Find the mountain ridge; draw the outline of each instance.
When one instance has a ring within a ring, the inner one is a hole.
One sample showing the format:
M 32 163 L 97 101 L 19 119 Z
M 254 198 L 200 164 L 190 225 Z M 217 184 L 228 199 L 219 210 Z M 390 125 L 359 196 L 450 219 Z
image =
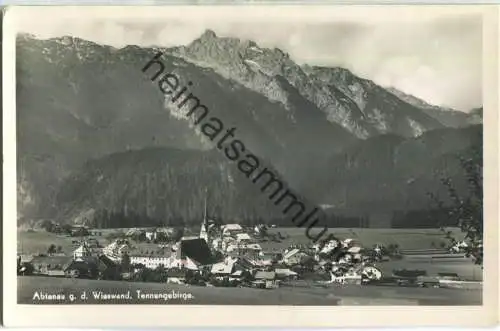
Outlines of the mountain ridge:
M 417 135 L 426 130 L 440 128 L 442 124 L 416 107 L 398 98 L 394 98 L 392 94 L 387 94 L 382 98 L 377 99 L 376 94 L 385 90 L 369 80 L 359 78 L 346 69 L 340 68 L 329 68 L 329 74 L 319 77 L 317 72 L 321 67 L 298 66 L 288 54 L 278 49 L 261 48 L 254 42 L 231 37 L 218 37 L 210 31 L 185 46 L 171 47 L 169 53 L 193 62 L 212 68 L 225 77 L 239 82 L 249 88 L 262 93 L 272 100 L 276 100 L 287 106 L 287 98 L 280 93 L 275 81 L 276 76 L 284 77 L 296 89 L 298 94 L 307 99 L 324 112 L 329 122 L 338 123 L 359 138 L 366 138 L 377 134 L 396 133 L 405 136 Z M 348 87 L 359 91 L 340 88 L 341 84 L 332 84 L 332 82 L 339 79 L 355 81 Z M 356 95 L 370 100 L 359 100 Z M 327 91 L 333 87 L 334 91 Z
M 443 107 L 431 104 L 421 99 L 397 89 L 393 87 L 386 88 L 389 92 L 395 95 L 399 98 L 407 102 L 424 110 L 428 115 L 433 117 L 445 126 L 459 128 L 475 124 L 482 123 L 482 117 L 475 117 L 474 110 L 468 113 L 447 107 Z M 475 108 L 479 110 L 483 108 Z
M 151 74 L 140 71 L 159 51 L 163 53 L 162 60 L 167 72 L 177 73 L 182 83 L 193 82 L 191 90 L 210 110 L 212 115 L 237 128 L 238 137 L 257 155 L 275 168 L 294 188 L 299 188 L 315 201 L 331 203 L 337 194 L 329 194 L 330 187 L 337 179 L 330 179 L 328 165 L 348 147 L 356 143 L 369 145 L 380 136 L 388 135 L 395 139 L 410 140 L 447 127 L 419 108 L 412 105 L 372 82 L 356 76 L 346 69 L 299 66 L 281 49 L 262 49 L 253 41 L 230 38 L 224 48 L 216 34 L 208 32 L 202 37 L 211 42 L 210 47 L 195 39 L 193 48 L 172 48 L 127 46 L 120 48 L 105 46 L 73 37 L 40 40 L 25 36 L 18 37 L 17 54 L 18 211 L 24 217 L 62 217 L 101 203 L 87 194 L 70 194 L 75 201 L 62 200 L 64 190 L 88 192 L 84 182 L 70 182 L 90 160 L 110 160 L 120 153 L 140 154 L 142 150 L 161 149 L 205 153 L 214 147 L 189 121 L 185 114 L 171 104 L 150 78 Z M 140 179 L 147 173 L 134 159 L 125 159 L 123 166 L 115 163 L 116 171 L 125 174 L 122 178 L 135 178 L 137 190 L 128 187 L 110 171 L 107 178 L 137 199 L 145 189 Z M 221 179 L 212 185 L 240 194 L 247 194 L 243 186 L 229 189 L 227 175 L 235 175 L 224 166 L 225 175 L 213 170 L 214 177 Z M 113 186 L 104 188 L 93 185 L 115 210 L 120 210 L 119 195 Z M 175 182 L 184 175 L 182 167 L 172 167 L 170 175 L 164 174 L 154 161 L 147 161 L 158 177 Z M 259 218 L 255 206 L 241 207 L 240 213 Z M 143 213 L 148 202 L 138 202 L 137 211 Z M 431 144 L 423 148 L 431 153 L 441 153 Z M 211 181 L 202 175 L 198 179 L 193 171 L 193 181 Z M 372 174 L 375 188 L 367 188 L 367 193 L 376 192 L 376 176 Z M 383 138 L 372 146 L 375 150 L 384 145 Z M 210 160 L 212 169 L 225 162 Z M 196 64 L 196 58 L 207 61 L 206 67 Z M 306 187 L 311 178 L 315 178 L 316 187 Z M 218 203 L 233 201 L 225 195 Z M 249 204 L 258 203 L 252 192 Z M 92 173 L 87 173 L 88 180 L 95 181 Z M 188 52 L 183 56 L 173 56 L 177 52 Z M 243 204 L 244 200 L 233 200 L 236 205 Z M 242 58 L 241 50 L 251 55 Z M 185 195 L 189 196 L 193 192 L 186 190 Z M 180 152 L 179 159 L 186 157 Z

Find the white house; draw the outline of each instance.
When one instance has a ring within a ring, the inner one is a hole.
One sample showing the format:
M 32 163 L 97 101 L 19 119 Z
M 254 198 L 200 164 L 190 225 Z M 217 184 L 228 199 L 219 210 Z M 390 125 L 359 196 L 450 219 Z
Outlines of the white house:
M 212 247 L 216 250 L 221 250 L 222 248 L 223 241 L 221 239 L 217 238 L 212 241 Z
M 287 268 L 286 269 L 282 268 L 278 268 L 274 270 L 278 278 L 293 278 L 298 276 L 299 275 L 295 272 Z
M 223 275 L 228 275 L 232 274 L 234 270 L 235 264 L 238 260 L 235 258 L 228 257 L 222 262 L 217 263 L 211 266 L 211 272 L 212 274 Z
M 225 230 L 232 231 L 240 231 L 244 229 L 238 224 L 226 224 L 221 227 Z
M 76 260 L 83 260 L 83 258 L 91 256 L 91 252 L 89 248 L 86 244 L 87 243 L 84 243 L 78 247 L 73 253 L 73 258 Z
M 329 242 L 324 245 L 320 251 L 320 253 L 328 254 L 332 252 L 335 248 L 336 248 L 341 244 L 336 240 L 330 240 Z
M 129 254 L 130 250 L 129 246 L 127 244 L 123 243 L 119 243 L 119 241 L 115 241 L 103 248 L 103 254 L 105 255 L 113 261 L 116 262 L 120 262 L 122 257 L 125 253 Z
M 293 265 L 298 264 L 300 263 L 302 258 L 307 256 L 307 254 L 299 249 L 297 248 L 296 248 L 289 251 L 286 251 L 284 255 L 283 256 L 282 261 L 288 265 Z
M 260 253 L 262 250 L 262 248 L 260 244 L 256 243 L 249 243 L 251 244 L 246 244 L 246 248 L 249 249 L 257 251 Z
M 166 268 L 169 262 L 169 257 L 165 256 L 131 256 L 130 259 L 130 263 L 133 264 L 141 264 L 145 266 L 146 268 L 151 269 L 155 269 L 162 265 Z
M 230 246 L 234 246 L 236 245 L 236 241 L 234 238 L 230 237 L 224 237 L 221 244 L 221 247 L 223 251 L 228 251 L 228 250 Z M 231 250 L 233 249 L 232 247 Z
M 155 231 L 146 231 L 145 234 L 146 238 L 151 241 L 156 239 L 157 237 L 157 232 Z
M 169 269 L 180 268 L 184 268 L 192 270 L 198 270 L 198 264 L 194 261 L 188 257 L 180 258 L 175 254 L 167 258 L 165 266 Z
M 221 228 L 224 235 L 235 235 L 242 232 L 243 230 L 243 228 L 238 224 L 227 224 L 223 226 Z
M 462 242 L 457 242 L 455 245 L 450 248 L 450 251 L 453 253 L 459 253 L 465 251 L 468 247 L 467 243 L 464 241 L 460 241 Z
M 367 266 L 362 268 L 361 274 L 365 277 L 370 280 L 380 280 L 382 277 L 382 272 L 377 268 L 373 266 Z
M 357 246 L 352 246 L 354 247 L 351 247 L 346 251 L 352 254 L 359 254 L 361 250 L 361 247 Z
M 246 233 L 239 233 L 237 234 L 236 235 L 236 240 L 239 242 L 246 241 L 250 241 L 251 239 L 251 237 Z

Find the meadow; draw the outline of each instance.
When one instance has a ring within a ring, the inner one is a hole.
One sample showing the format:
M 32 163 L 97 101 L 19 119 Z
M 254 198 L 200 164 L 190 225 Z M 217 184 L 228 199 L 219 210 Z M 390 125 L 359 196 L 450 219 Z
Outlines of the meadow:
M 372 247 L 376 244 L 381 244 L 386 246 L 392 244 L 397 244 L 400 249 L 429 249 L 433 247 L 433 243 L 438 248 L 441 242 L 447 245 L 450 244 L 445 237 L 445 233 L 438 229 L 389 229 L 367 228 L 330 228 L 327 233 L 331 233 L 341 239 L 345 239 L 349 238 L 357 240 L 365 247 Z M 261 246 L 265 249 L 277 249 L 286 248 L 291 242 L 308 245 L 312 242 L 305 236 L 304 228 L 271 228 L 268 233 L 280 233 L 288 238 L 280 243 L 273 242 L 261 243 Z M 464 234 L 457 228 L 446 228 L 445 231 L 451 231 L 452 235 L 459 240 L 463 238 Z M 318 232 L 322 229 L 318 228 Z
M 21 230 L 17 230 L 17 252 L 21 254 L 42 254 L 46 253 L 50 245 L 53 244 L 57 247 L 61 245 L 63 252 L 71 253 L 75 248 L 71 241 L 79 238 L 73 238 L 66 235 L 58 235 L 41 230 L 31 231 Z
M 17 230 L 17 253 L 29 255 L 34 254 L 46 253 L 50 245 L 61 246 L 63 253 L 70 254 L 76 247 L 73 241 L 79 241 L 80 237 L 71 237 L 67 235 L 60 235 L 47 232 L 43 230 L 30 231 L 22 230 Z M 108 235 L 119 230 L 113 229 L 98 230 L 98 232 L 102 232 L 101 235 L 92 235 L 85 238 L 93 238 L 97 240 L 101 246 L 105 246 L 113 242 L 106 237 Z M 153 243 L 134 243 L 135 248 L 136 247 L 141 251 L 158 251 L 158 245 Z
M 18 278 L 18 303 L 31 304 L 54 304 L 58 303 L 69 304 L 69 300 L 59 302 L 33 301 L 33 295 L 35 291 L 54 294 L 64 294 L 67 298 L 71 292 L 80 298 L 84 290 L 88 295 L 93 291 L 100 291 L 117 294 L 131 291 L 133 299 L 97 300 L 90 296 L 86 301 L 78 300 L 72 303 L 81 304 L 214 304 L 269 305 L 291 304 L 298 305 L 336 305 L 339 299 L 332 295 L 285 291 L 278 293 L 273 290 L 266 290 L 246 288 L 199 287 L 174 284 L 94 280 L 26 276 Z M 144 300 L 138 299 L 136 295 L 137 290 L 147 293 L 168 293 L 174 291 L 181 293 L 191 294 L 193 298 L 189 300 L 176 299 L 166 301 L 162 299 Z
M 172 284 L 150 283 L 137 283 L 131 282 L 57 278 L 29 276 L 19 276 L 18 281 L 18 303 L 24 304 L 162 304 L 255 305 L 403 305 L 480 305 L 482 301 L 482 293 L 478 290 L 469 290 L 430 288 L 391 287 L 377 286 L 351 286 L 333 285 L 329 287 L 305 286 L 290 287 L 286 286 L 271 290 L 244 288 L 201 287 Z M 191 294 L 192 299 L 188 300 L 147 300 L 137 299 L 136 290 L 146 293 L 169 293 L 173 292 Z M 71 293 L 75 295 L 76 300 L 72 302 L 68 300 L 58 301 L 43 301 L 33 300 L 33 296 L 36 291 L 53 294 L 65 294 L 67 299 Z M 117 294 L 131 292 L 132 299 L 96 300 L 91 295 L 91 291 L 100 291 Z M 80 299 L 84 291 L 88 295 L 86 300 Z

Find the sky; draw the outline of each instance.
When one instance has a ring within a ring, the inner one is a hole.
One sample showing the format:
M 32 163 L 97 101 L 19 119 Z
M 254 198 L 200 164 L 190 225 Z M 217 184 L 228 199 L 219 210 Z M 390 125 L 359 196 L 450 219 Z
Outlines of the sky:
M 71 35 L 120 48 L 126 45 L 155 46 L 170 46 L 187 44 L 199 36 L 207 29 L 214 30 L 218 36 L 228 36 L 253 40 L 263 47 L 278 47 L 290 54 L 291 58 L 299 64 L 303 64 L 344 67 L 361 77 L 370 79 L 383 86 L 391 86 L 418 97 L 430 103 L 466 111 L 482 105 L 482 16 L 472 13 L 467 14 L 426 17 L 387 17 L 369 20 L 366 15 L 361 18 L 354 15 L 338 15 L 332 19 L 322 20 L 307 16 L 300 19 L 266 18 L 261 16 L 258 20 L 214 17 L 209 15 L 196 19 L 183 17 L 123 18 L 118 15 L 111 17 L 97 17 L 83 14 L 68 18 L 54 16 L 43 19 L 33 19 L 27 16 L 18 18 L 19 30 L 44 38 Z

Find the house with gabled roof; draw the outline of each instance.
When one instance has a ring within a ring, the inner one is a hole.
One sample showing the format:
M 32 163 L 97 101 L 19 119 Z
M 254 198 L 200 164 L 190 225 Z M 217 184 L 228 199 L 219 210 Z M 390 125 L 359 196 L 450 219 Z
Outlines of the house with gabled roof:
M 62 270 L 64 265 L 68 263 L 73 260 L 72 257 L 64 256 L 34 256 L 30 262 L 33 266 L 34 270 L 34 273 L 43 274 L 47 275 L 50 270 Z
M 94 279 L 99 277 L 99 275 L 103 274 L 107 268 L 107 266 L 104 261 L 95 256 L 89 256 L 76 260 L 72 260 L 65 264 L 62 269 L 67 277 L 78 278 L 90 278 Z
M 232 274 L 235 270 L 235 266 L 237 261 L 237 259 L 232 259 L 231 257 L 227 257 L 224 261 L 216 263 L 212 265 L 210 273 L 217 276 L 228 276 Z
M 273 271 L 276 273 L 276 278 L 281 279 L 293 279 L 298 277 L 298 276 L 297 272 L 295 272 L 287 268 L 277 268 Z
M 251 240 L 251 236 L 250 238 L 249 234 L 245 233 L 237 233 L 236 236 L 236 240 L 239 242 L 246 242 Z
M 224 236 L 234 236 L 239 233 L 243 232 L 243 228 L 238 224 L 226 224 L 221 227 L 222 232 Z
M 243 257 L 233 257 L 227 256 L 224 261 L 213 264 L 211 268 L 211 274 L 219 276 L 229 276 L 233 274 L 238 271 L 247 272 L 253 269 L 256 266 L 252 262 L 247 259 Z
M 300 249 L 299 248 L 295 248 L 284 252 L 282 259 L 283 262 L 288 265 L 293 265 L 300 264 L 303 258 L 309 256 L 309 255 Z
M 276 280 L 276 273 L 272 271 L 258 271 L 253 274 L 254 281 L 252 282 L 253 286 L 261 288 L 272 289 L 270 288 L 275 288 L 279 285 L 278 284 Z
M 92 254 L 91 250 L 85 242 L 83 242 L 79 247 L 75 249 L 73 253 L 73 257 L 75 260 L 82 259 L 88 257 L 90 257 Z

